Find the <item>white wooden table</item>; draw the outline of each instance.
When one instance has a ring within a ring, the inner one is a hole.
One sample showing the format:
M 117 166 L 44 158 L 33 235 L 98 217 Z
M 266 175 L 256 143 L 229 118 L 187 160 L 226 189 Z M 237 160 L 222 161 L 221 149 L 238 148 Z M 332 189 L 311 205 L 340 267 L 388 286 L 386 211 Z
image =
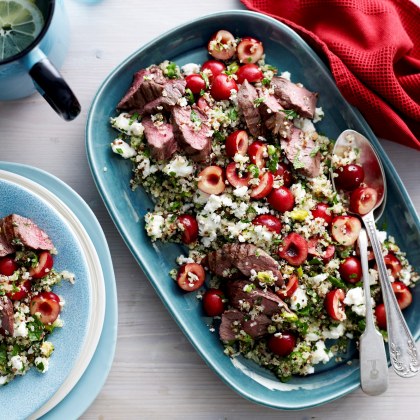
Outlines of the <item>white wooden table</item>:
M 104 0 L 91 5 L 76 0 L 66 0 L 72 30 L 70 50 L 62 71 L 65 77 L 76 93 L 83 106 L 82 114 L 73 122 L 67 123 L 57 117 L 38 94 L 20 102 L 0 103 L 0 160 L 11 161 L 37 166 L 59 177 L 77 191 L 93 209 L 105 231 L 113 258 L 117 283 L 119 308 L 119 328 L 117 348 L 113 367 L 102 391 L 83 417 L 87 419 L 142 418 L 209 418 L 214 419 L 259 418 L 307 419 L 311 418 L 374 419 L 394 418 L 403 415 L 405 419 L 420 419 L 420 375 L 410 380 L 402 380 L 390 371 L 390 389 L 379 397 L 368 397 L 359 390 L 335 402 L 318 408 L 297 412 L 280 412 L 250 403 L 223 384 L 196 353 L 168 313 L 124 244 L 106 211 L 92 180 L 86 158 L 84 144 L 84 129 L 88 108 L 99 85 L 112 69 L 134 50 L 168 29 L 207 13 L 243 7 L 238 0 L 214 0 L 210 1 L 182 0 L 139 1 L 131 0 Z M 420 210 L 420 185 L 419 181 L 420 153 L 387 141 L 382 142 L 407 188 L 416 208 Z

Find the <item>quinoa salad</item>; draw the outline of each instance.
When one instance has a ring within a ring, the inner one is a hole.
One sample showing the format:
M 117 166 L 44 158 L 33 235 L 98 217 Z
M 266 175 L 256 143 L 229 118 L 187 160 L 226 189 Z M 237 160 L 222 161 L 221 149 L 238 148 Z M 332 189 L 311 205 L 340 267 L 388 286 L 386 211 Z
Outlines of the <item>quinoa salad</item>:
M 340 192 L 334 192 L 331 181 L 331 172 L 344 192 L 366 187 L 363 183 L 363 170 L 356 165 L 357 156 L 351 154 L 339 159 L 331 155 L 335 140 L 317 131 L 316 124 L 325 117 L 317 103 L 319 94 L 295 80 L 287 70 L 271 66 L 265 57 L 263 43 L 252 37 L 236 37 L 226 30 L 219 30 L 208 42 L 209 59 L 203 63 L 191 63 L 181 66 L 168 61 L 141 69 L 134 75 L 132 85 L 117 106 L 118 113 L 109 122 L 119 132 L 111 145 L 113 152 L 133 164 L 132 189 L 143 187 L 154 200 L 154 208 L 145 215 L 145 229 L 151 241 L 175 242 L 185 245 L 185 252 L 176 259 L 168 280 L 177 282 L 180 293 L 193 293 L 201 302 L 204 317 L 203 328 L 210 326 L 210 333 L 218 334 L 228 357 L 241 355 L 272 371 L 279 379 L 285 381 L 293 375 L 314 374 L 316 365 L 339 359 L 351 341 L 356 341 L 365 328 L 365 302 L 357 240 L 361 227 L 360 218 L 347 214 L 348 203 Z M 411 290 L 419 278 L 392 236 L 381 230 L 380 237 L 388 271 L 400 307 L 404 309 L 412 303 Z M 369 273 L 373 303 L 378 327 L 386 339 L 386 320 L 375 262 L 371 256 Z
M 48 371 L 50 358 L 54 351 L 54 345 L 48 338 L 55 328 L 61 328 L 63 324 L 60 314 L 66 302 L 63 298 L 52 291 L 53 287 L 64 281 L 74 282 L 74 275 L 68 271 L 58 272 L 54 269 L 54 256 L 57 252 L 48 235 L 31 220 L 17 214 L 12 214 L 0 219 L 0 385 L 5 385 L 15 378 L 26 374 L 31 367 L 35 367 L 39 372 L 44 373 Z

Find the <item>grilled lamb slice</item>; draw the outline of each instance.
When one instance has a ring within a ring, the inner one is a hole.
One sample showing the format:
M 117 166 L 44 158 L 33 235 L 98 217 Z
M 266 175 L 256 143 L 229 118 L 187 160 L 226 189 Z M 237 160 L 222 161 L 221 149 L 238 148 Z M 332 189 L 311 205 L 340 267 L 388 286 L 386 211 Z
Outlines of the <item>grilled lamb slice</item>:
M 212 252 L 207 255 L 209 269 L 215 274 L 221 277 L 230 277 L 227 273 L 233 269 L 238 270 L 247 277 L 251 277 L 251 269 L 257 272 L 266 271 L 271 271 L 275 277 L 279 280 L 275 283 L 279 286 L 283 284 L 282 276 L 279 267 L 278 262 L 267 253 L 261 249 L 252 244 L 240 243 L 225 244 L 217 250 Z
M 262 337 L 268 333 L 268 327 L 271 323 L 270 319 L 266 315 L 262 314 L 256 316 L 252 319 L 248 315 L 236 310 L 227 310 L 222 315 L 222 321 L 219 330 L 220 339 L 225 342 L 236 340 L 236 335 L 239 334 L 240 330 L 243 330 L 254 339 L 257 339 Z
M 244 280 L 239 280 L 237 281 L 229 281 L 226 285 L 226 296 L 229 300 L 230 305 L 237 309 L 249 311 L 257 306 L 261 308 L 261 312 L 269 317 L 277 313 L 284 312 L 292 312 L 281 298 L 269 290 L 263 290 L 257 287 L 251 282 Z M 243 290 L 252 285 L 249 292 Z
M 152 157 L 157 160 L 168 160 L 178 149 L 176 141 L 174 137 L 172 125 L 164 122 L 156 125 L 149 116 L 145 116 L 142 120 L 142 124 L 144 127 L 144 132 Z
M 292 124 L 285 113 L 283 108 L 274 96 L 270 94 L 265 96 L 261 93 L 259 93 L 261 98 L 265 99 L 259 106 L 259 111 L 266 128 L 273 132 L 273 134 L 277 135 L 279 134 L 283 137 L 287 137 L 290 133 L 290 129 Z
M 152 73 L 153 66 L 148 69 L 143 69 L 134 74 L 133 80 L 132 84 L 124 96 L 118 104 L 116 108 L 123 110 L 127 110 L 139 108 L 143 107 L 145 103 L 145 100 L 141 91 L 140 88 L 146 76 L 150 77 Z
M 7 336 L 13 336 L 14 332 L 14 317 L 13 304 L 11 300 L 6 296 L 2 296 L 0 299 L 0 317 L 1 321 L 0 322 L 0 334 Z
M 291 109 L 296 111 L 300 116 L 312 119 L 314 116 L 317 99 L 318 94 L 310 91 L 303 87 L 301 87 L 284 78 L 274 76 L 271 81 L 271 84 L 274 88 L 274 95 L 281 105 L 286 109 Z
M 265 133 L 265 128 L 262 122 L 260 113 L 256 104 L 256 100 L 258 100 L 258 93 L 254 86 L 252 86 L 246 79 L 240 87 L 237 94 L 238 104 L 239 108 L 243 115 L 245 119 L 248 128 L 251 134 L 256 137 L 263 136 Z
M 54 248 L 54 246 L 48 235 L 33 222 L 29 219 L 16 214 L 11 214 L 3 219 L 3 231 L 8 242 L 14 246 L 19 245 L 25 246 L 25 247 L 37 250 L 50 250 Z
M 181 79 L 176 79 L 174 80 L 165 80 L 161 94 L 156 98 L 146 104 L 142 110 L 142 113 L 151 113 L 157 111 L 161 106 L 165 111 L 170 111 L 177 103 L 180 98 L 184 95 L 185 91 L 186 84 L 185 80 Z M 153 81 L 145 82 L 143 86 L 144 91 L 148 85 L 152 85 Z
M 189 106 L 183 107 L 179 106 L 175 106 L 172 111 L 172 121 L 174 129 L 174 134 L 179 146 L 179 149 L 183 151 L 195 161 L 203 161 L 207 159 L 211 151 L 211 140 L 209 136 L 209 128 L 207 124 L 207 117 L 205 113 L 196 106 Z
M 8 255 L 14 253 L 15 249 L 7 239 L 5 234 L 3 225 L 4 219 L 0 219 L 0 257 L 3 257 Z
M 280 142 L 282 148 L 286 155 L 287 159 L 295 165 L 295 161 L 299 163 L 300 169 L 304 174 L 310 178 L 318 176 L 320 172 L 320 166 L 321 156 L 319 152 L 311 156 L 311 154 L 314 150 L 316 146 L 314 140 L 309 136 L 305 136 L 303 132 L 300 129 L 293 126 L 291 129 L 289 137 L 285 139 L 281 139 Z

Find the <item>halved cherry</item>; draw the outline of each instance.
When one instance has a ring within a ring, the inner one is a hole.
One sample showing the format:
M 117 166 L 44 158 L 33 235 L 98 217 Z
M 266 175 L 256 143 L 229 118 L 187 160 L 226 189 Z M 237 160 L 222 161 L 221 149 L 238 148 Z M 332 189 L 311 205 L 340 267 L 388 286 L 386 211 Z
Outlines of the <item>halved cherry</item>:
M 293 232 L 288 235 L 284 238 L 283 243 L 279 247 L 278 254 L 281 258 L 285 259 L 288 263 L 294 266 L 298 266 L 302 264 L 307 259 L 308 253 L 308 243 L 302 236 L 297 233 Z
M 255 64 L 245 64 L 239 68 L 236 74 L 237 76 L 237 81 L 240 85 L 241 84 L 246 80 L 250 83 L 260 82 L 263 78 L 263 74 L 259 67 Z
M 206 83 L 203 78 L 200 74 L 192 74 L 185 77 L 186 84 L 186 88 L 189 88 L 193 94 L 200 94 L 201 91 L 206 89 Z
M 228 156 L 233 158 L 237 154 L 246 155 L 248 148 L 248 133 L 244 130 L 236 130 L 227 137 L 225 145 L 226 149 L 226 153 Z
M 42 292 L 37 295 L 33 296 L 30 303 L 30 312 L 32 315 L 39 314 L 41 322 L 46 325 L 51 325 L 57 318 L 61 310 L 60 305 L 60 299 L 55 293 L 51 292 Z
M 288 356 L 292 352 L 296 345 L 296 337 L 292 333 L 286 332 L 280 332 L 282 333 L 277 333 L 271 336 L 268 340 L 267 344 L 270 351 L 275 354 L 282 357 Z
M 309 239 L 308 244 L 308 254 L 314 257 L 321 259 L 325 264 L 329 262 L 333 257 L 335 252 L 335 247 L 332 245 L 323 246 L 319 237 L 316 236 Z
M 299 284 L 298 278 L 297 276 L 293 274 L 287 279 L 286 284 L 284 289 L 281 289 L 277 291 L 276 292 L 277 295 L 282 298 L 290 298 L 297 289 Z
M 224 297 L 223 292 L 219 289 L 211 288 L 204 293 L 203 300 L 203 308 L 206 315 L 212 317 L 221 315 L 225 309 L 225 305 L 223 301 Z
M 7 256 L 0 258 L 0 274 L 6 276 L 10 276 L 19 268 L 17 264 L 12 257 L 8 256 Z
M 375 315 L 378 327 L 383 330 L 387 330 L 387 328 L 386 313 L 385 306 L 382 302 L 381 304 L 378 304 L 375 309 Z
M 218 101 L 221 100 L 228 100 L 231 95 L 233 90 L 238 92 L 238 87 L 235 81 L 231 76 L 224 74 L 220 74 L 214 78 L 211 88 L 210 92 L 213 98 Z
M 388 254 L 384 256 L 384 260 L 387 270 L 391 270 L 391 275 L 395 278 L 397 278 L 402 268 L 401 262 L 399 260 L 393 253 L 388 253 Z M 375 269 L 377 270 L 377 265 L 375 265 Z
M 281 186 L 281 187 L 273 189 L 268 196 L 267 200 L 270 205 L 275 209 L 283 213 L 287 211 L 291 211 L 294 207 L 295 203 L 294 197 L 291 191 L 285 186 Z
M 222 193 L 225 189 L 224 176 L 222 167 L 217 166 L 208 166 L 199 173 L 198 178 L 198 188 L 203 192 L 216 195 Z
M 210 55 L 219 60 L 227 60 L 231 58 L 235 54 L 236 48 L 236 44 L 234 36 L 230 32 L 226 30 L 219 30 L 211 37 L 208 46 L 208 51 Z
M 330 317 L 335 320 L 340 321 L 344 321 L 346 318 L 346 316 L 343 303 L 342 303 L 345 298 L 345 292 L 341 289 L 335 289 L 328 292 L 325 297 L 324 301 L 324 305 L 327 312 Z
M 374 208 L 376 204 L 378 199 L 378 195 L 377 191 L 373 188 L 367 187 L 359 187 L 351 193 L 350 200 L 350 210 L 355 213 L 359 214 L 363 216 L 370 212 Z
M 340 263 L 339 270 L 340 275 L 346 282 L 354 284 L 360 281 L 362 277 L 362 268 L 360 259 L 356 257 L 347 257 L 344 261 Z
M 10 299 L 14 301 L 18 301 L 23 299 L 26 298 L 29 293 L 31 289 L 31 281 L 29 280 L 22 280 L 24 281 L 17 282 L 13 285 L 15 290 L 8 292 L 6 294 Z
M 240 63 L 255 63 L 260 60 L 264 52 L 263 44 L 258 40 L 254 38 L 248 37 L 244 37 L 241 41 L 237 47 L 237 53 Z
M 225 64 L 219 61 L 215 60 L 209 60 L 202 64 L 201 71 L 204 72 L 207 76 L 208 78 L 210 83 L 212 83 L 213 79 L 224 71 L 226 70 L 226 68 Z
M 335 184 L 337 188 L 342 190 L 351 191 L 355 189 L 360 186 L 364 179 L 364 171 L 362 166 L 355 164 L 349 164 L 341 167 L 337 168 L 335 172 L 336 176 L 334 179 Z
M 260 225 L 264 226 L 269 230 L 278 234 L 280 234 L 282 226 L 281 221 L 276 217 L 272 215 L 266 214 L 262 214 L 264 215 L 259 215 L 253 219 L 252 223 L 255 225 Z
M 259 183 L 257 186 L 253 186 L 250 195 L 251 198 L 256 199 L 260 199 L 266 197 L 271 191 L 273 187 L 274 178 L 272 173 L 268 171 L 259 176 Z
M 194 291 L 200 288 L 204 284 L 205 278 L 205 272 L 203 266 L 199 264 L 195 263 L 188 263 L 181 266 L 178 271 L 177 279 L 177 283 L 180 288 L 185 291 Z
M 248 186 L 250 179 L 251 181 L 251 176 L 248 172 L 245 176 L 241 176 L 238 172 L 235 162 L 232 162 L 227 165 L 226 170 L 226 177 L 228 181 L 232 186 L 236 188 L 246 186 Z
M 317 204 L 313 210 L 311 210 L 311 212 L 314 218 L 322 218 L 328 226 L 330 226 L 333 219 L 333 217 L 328 205 L 329 204 L 323 203 L 317 203 Z
M 408 287 L 403 283 L 399 281 L 395 281 L 392 283 L 392 287 L 395 295 L 397 299 L 398 304 L 401 309 L 404 309 L 408 307 L 412 302 L 412 294 Z
M 349 246 L 353 245 L 356 241 L 359 235 L 361 228 L 361 223 L 359 219 L 355 217 L 351 216 L 337 216 L 332 220 L 331 229 L 331 234 L 334 240 L 338 242 L 341 245 L 345 246 Z
M 278 163 L 276 171 L 274 173 L 275 180 L 279 179 L 283 179 L 283 184 L 285 187 L 289 187 L 292 183 L 292 175 L 289 166 L 282 162 Z
M 29 271 L 30 276 L 33 278 L 38 279 L 46 276 L 53 266 L 53 258 L 51 254 L 47 251 L 44 251 L 39 254 L 38 259 L 38 263 L 36 267 L 32 267 Z
M 194 216 L 187 214 L 183 214 L 177 217 L 178 222 L 182 227 L 182 234 L 181 239 L 184 244 L 190 244 L 196 241 L 198 237 L 198 224 L 196 219 Z
M 265 167 L 266 160 L 268 156 L 267 151 L 267 144 L 259 140 L 252 143 L 251 144 L 248 148 L 248 154 L 252 163 L 256 165 L 257 167 L 261 169 Z

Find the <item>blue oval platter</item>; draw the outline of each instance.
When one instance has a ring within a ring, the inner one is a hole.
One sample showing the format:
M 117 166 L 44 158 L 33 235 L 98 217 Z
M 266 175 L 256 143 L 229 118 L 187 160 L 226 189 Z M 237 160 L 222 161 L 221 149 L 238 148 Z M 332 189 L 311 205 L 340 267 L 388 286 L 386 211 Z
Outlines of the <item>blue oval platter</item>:
M 176 266 L 174 259 L 183 252 L 181 246 L 156 242 L 153 247 L 145 232 L 143 217 L 152 204 L 147 194 L 140 189 L 134 192 L 130 189 L 131 163 L 115 156 L 109 146 L 115 137 L 115 132 L 109 124 L 109 118 L 116 115 L 116 106 L 131 84 L 134 73 L 140 69 L 168 59 L 182 65 L 190 62 L 201 63 L 208 59 L 206 45 L 211 35 L 219 29 L 226 29 L 238 36 L 252 36 L 262 41 L 268 61 L 282 71 L 291 71 L 293 81 L 302 82 L 307 88 L 320 94 L 318 103 L 325 112 L 325 119 L 318 125 L 318 130 L 335 139 L 343 130 L 350 128 L 360 132 L 369 138 L 382 160 L 386 171 L 389 198 L 382 221 L 387 223 L 387 230 L 397 241 L 415 267 L 420 268 L 420 221 L 406 191 L 392 165 L 371 130 L 361 116 L 342 97 L 325 65 L 303 40 L 291 29 L 275 20 L 260 14 L 239 10 L 209 15 L 176 28 L 141 48 L 122 63 L 111 73 L 100 88 L 91 107 L 86 128 L 86 144 L 89 163 L 97 186 L 112 218 L 130 250 L 146 274 L 163 302 L 182 330 L 205 361 L 224 381 L 242 396 L 256 403 L 279 409 L 302 409 L 322 404 L 338 398 L 360 387 L 357 352 L 350 352 L 346 361 L 339 363 L 330 363 L 313 375 L 293 379 L 283 384 L 269 372 L 241 357 L 231 359 L 225 355 L 217 334 L 211 333 L 206 325 L 210 319 L 203 316 L 200 302 L 196 298 L 195 293 L 183 294 L 167 273 Z M 416 340 L 420 337 L 420 308 L 413 304 L 404 314 Z M 420 287 L 414 291 L 414 301 L 420 301 Z

